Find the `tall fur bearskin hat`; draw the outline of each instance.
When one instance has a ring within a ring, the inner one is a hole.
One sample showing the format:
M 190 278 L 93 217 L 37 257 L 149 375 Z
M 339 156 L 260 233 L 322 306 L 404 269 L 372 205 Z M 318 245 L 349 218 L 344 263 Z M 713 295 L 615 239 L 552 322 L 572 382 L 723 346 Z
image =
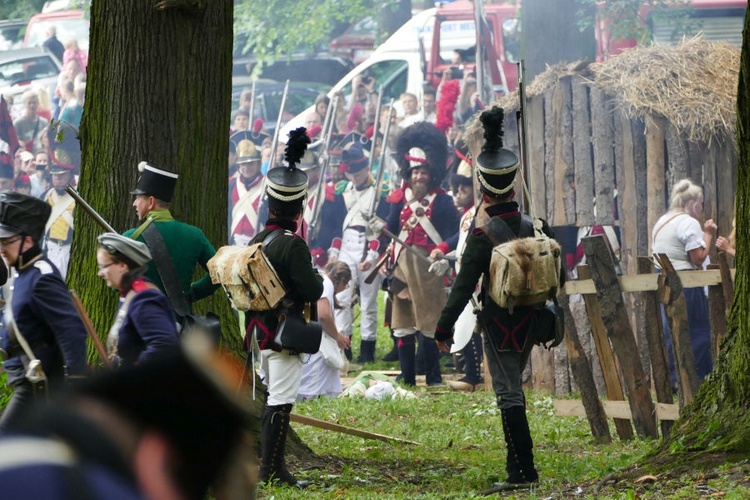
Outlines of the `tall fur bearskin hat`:
M 431 175 L 431 183 L 433 187 L 440 185 L 447 172 L 447 161 L 448 151 L 446 137 L 436 126 L 428 122 L 418 122 L 402 130 L 396 142 L 396 159 L 402 179 L 408 180 L 410 176 L 410 171 L 414 168 L 422 166 L 427 168 Z

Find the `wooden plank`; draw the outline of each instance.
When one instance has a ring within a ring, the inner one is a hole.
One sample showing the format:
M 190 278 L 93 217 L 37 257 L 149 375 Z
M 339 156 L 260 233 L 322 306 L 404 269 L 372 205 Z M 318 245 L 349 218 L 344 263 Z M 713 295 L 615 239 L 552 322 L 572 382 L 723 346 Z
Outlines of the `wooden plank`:
M 647 228 L 653 228 L 659 218 L 665 212 L 667 205 L 667 193 L 665 189 L 665 122 L 662 118 L 652 117 L 646 123 L 646 128 L 645 132 L 646 138 L 647 176 L 648 193 L 647 198 Z M 651 255 L 651 242 L 649 237 L 648 255 Z
M 657 262 L 662 270 L 659 279 L 660 288 L 657 293 L 661 300 L 666 306 L 666 313 L 678 386 L 680 407 L 690 404 L 698 390 L 699 382 L 696 371 L 694 355 L 688 324 L 687 305 L 686 300 L 682 292 L 684 286 L 681 282 L 666 254 L 657 254 Z
M 544 95 L 538 95 L 528 99 L 528 106 L 527 115 L 529 167 L 530 190 L 534 212 L 538 217 L 545 217 L 550 221 L 547 209 L 547 200 L 545 176 L 544 169 L 545 165 L 544 116 Z
M 600 235 L 582 239 L 585 255 L 597 288 L 597 294 L 601 309 L 601 317 L 607 329 L 608 336 L 621 367 L 621 371 L 625 389 L 633 416 L 633 423 L 637 433 L 641 437 L 659 438 L 654 415 L 654 406 L 639 356 L 632 356 L 638 351 L 623 300 L 610 250 L 604 237 Z
M 719 344 L 722 337 L 726 334 L 727 326 L 727 309 L 723 289 L 721 285 L 714 285 L 708 288 L 708 302 L 710 329 L 711 358 L 714 365 L 719 351 Z M 716 269 L 720 268 L 720 264 L 710 264 L 708 268 Z M 726 254 L 720 251 L 719 255 L 723 255 L 726 263 Z
M 573 186 L 575 181 L 575 173 L 573 123 L 571 77 L 562 77 L 557 85 L 561 88 L 562 97 L 561 126 L 558 133 L 561 135 L 561 161 L 559 168 L 563 170 L 562 175 L 561 188 L 564 206 L 565 220 L 568 225 L 575 225 L 576 221 L 576 208 L 575 204 L 576 196 L 576 191 Z
M 735 293 L 733 279 L 735 270 L 729 268 L 726 252 L 719 252 L 718 259 L 721 277 L 721 282 L 726 308 L 726 316 L 728 317 L 732 306 Z
M 556 153 L 555 132 L 557 124 L 557 118 L 553 104 L 554 92 L 554 86 L 544 91 L 544 143 L 545 147 L 543 169 L 546 190 L 547 220 L 552 222 L 553 226 L 556 217 L 555 210 L 555 192 L 557 187 L 555 183 L 554 172 L 553 167 Z
M 609 225 L 614 224 L 614 190 L 615 184 L 613 138 L 613 119 L 612 114 L 607 108 L 607 101 L 604 92 L 592 86 L 590 95 L 594 173 L 596 224 Z
M 532 381 L 532 387 L 537 391 L 544 391 L 550 394 L 555 394 L 555 372 L 554 355 L 553 351 L 545 349 L 540 346 L 536 346 L 532 349 L 530 358 L 532 371 L 531 379 Z
M 568 416 L 581 417 L 585 416 L 585 410 L 581 400 L 560 400 L 553 400 L 553 404 L 556 416 L 566 417 Z M 608 418 L 628 419 L 632 419 L 630 408 L 626 401 L 601 401 L 602 406 Z M 663 422 L 669 422 L 676 421 L 679 417 L 679 406 L 675 404 L 657 403 L 655 404 L 656 418 Z
M 679 271 L 676 273 L 685 287 L 713 286 L 722 282 L 721 274 L 719 270 L 693 270 L 689 271 Z M 654 291 L 658 289 L 657 279 L 657 275 L 629 275 L 618 277 L 618 281 L 623 292 L 633 292 Z M 592 294 L 596 293 L 596 289 L 592 280 L 571 280 L 565 282 L 564 289 L 565 293 L 569 295 L 576 294 Z M 736 273 L 736 269 L 730 269 L 729 275 L 733 281 Z
M 652 380 L 656 396 L 657 402 L 672 404 L 674 400 L 670 378 L 662 320 L 661 309 L 655 291 L 642 292 L 645 323 L 645 333 L 652 373 Z M 654 267 L 652 262 L 648 257 L 638 256 L 638 273 L 654 275 Z M 662 437 L 668 436 L 672 424 L 662 419 L 661 426 Z
M 593 169 L 591 150 L 591 130 L 588 87 L 581 76 L 575 75 L 572 81 L 572 89 L 573 113 L 572 117 L 574 164 L 575 181 L 576 225 L 581 226 L 587 226 L 594 225 L 593 198 L 594 200 Z
M 666 143 L 668 168 L 667 173 L 667 192 L 671 192 L 673 185 L 683 179 L 689 177 L 688 168 L 688 156 L 686 147 L 681 137 L 679 132 L 673 124 L 669 123 L 666 129 Z M 701 179 L 692 179 L 698 183 Z
M 290 413 L 290 420 L 294 422 L 336 432 L 342 433 L 369 439 L 413 445 L 421 446 L 421 443 L 362 430 L 330 422 L 305 415 Z
M 601 317 L 601 310 L 597 296 L 593 294 L 583 296 L 598 356 L 601 366 L 605 384 L 607 397 L 609 400 L 624 401 L 625 399 L 613 353 L 607 337 L 607 331 Z M 634 438 L 632 426 L 628 420 L 615 419 L 615 426 L 620 440 L 629 440 Z M 586 279 L 591 278 L 591 273 L 587 265 L 582 265 L 577 267 L 579 278 Z
M 648 226 L 648 203 L 644 203 L 643 200 L 647 200 L 649 195 L 647 173 L 647 161 L 646 146 L 645 125 L 643 121 L 639 119 L 635 119 L 631 121 L 631 133 L 633 144 L 632 156 L 634 165 L 635 178 L 636 220 L 637 246 L 635 247 L 636 255 L 650 255 L 649 251 L 651 226 Z
M 582 348 L 566 294 L 558 293 L 558 302 L 565 311 L 565 335 L 564 340 L 574 378 L 581 394 L 586 416 L 594 439 L 598 443 L 611 443 L 611 437 L 605 413 L 599 399 L 590 365 Z
M 630 119 L 617 112 L 614 117 L 615 159 L 615 170 L 617 186 L 617 218 L 620 228 L 620 253 L 621 267 L 624 274 L 636 274 L 637 268 L 636 256 L 637 242 L 637 208 L 638 204 L 636 194 L 635 167 L 633 156 L 633 140 Z
M 566 183 L 565 176 L 568 165 L 565 164 L 565 158 L 563 138 L 567 132 L 564 128 L 565 93 L 564 86 L 560 81 L 553 87 L 552 102 L 552 117 L 554 149 L 553 161 L 551 167 L 553 175 L 555 188 L 553 194 L 553 202 L 554 210 L 552 222 L 552 226 L 567 225 L 566 206 L 564 192 Z M 547 120 L 549 123 L 549 116 Z

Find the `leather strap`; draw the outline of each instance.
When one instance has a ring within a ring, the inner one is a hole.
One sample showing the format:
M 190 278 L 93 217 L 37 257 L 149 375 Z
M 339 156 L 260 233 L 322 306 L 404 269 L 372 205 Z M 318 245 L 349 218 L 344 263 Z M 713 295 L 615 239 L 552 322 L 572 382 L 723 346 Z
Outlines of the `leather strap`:
M 151 252 L 157 271 L 162 282 L 168 298 L 178 316 L 182 318 L 189 314 L 191 310 L 182 290 L 180 281 L 176 270 L 163 238 L 155 224 L 149 224 L 142 233 L 144 239 Z

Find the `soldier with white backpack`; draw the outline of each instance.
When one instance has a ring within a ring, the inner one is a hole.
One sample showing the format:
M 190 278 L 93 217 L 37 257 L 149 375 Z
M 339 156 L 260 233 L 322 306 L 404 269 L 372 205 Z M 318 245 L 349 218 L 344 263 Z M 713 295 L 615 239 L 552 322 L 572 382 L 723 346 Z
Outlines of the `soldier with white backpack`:
M 493 298 L 492 289 L 505 289 L 505 283 L 493 283 L 493 279 L 502 280 L 500 273 L 495 274 L 490 268 L 496 265 L 493 257 L 502 242 L 525 242 L 534 238 L 545 240 L 554 236 L 546 222 L 521 214 L 518 203 L 514 201 L 514 182 L 519 166 L 518 156 L 503 147 L 502 136 L 503 110 L 499 107 L 482 113 L 480 118 L 484 127 L 485 146 L 475 161 L 474 170 L 480 187 L 482 203 L 481 207 L 491 219 L 488 223 L 474 229 L 467 239 L 460 270 L 437 325 L 435 337 L 441 350 L 448 352 L 448 343 L 453 337 L 453 327 L 475 290 L 476 285 L 483 276 L 478 321 L 484 335 L 484 346 L 498 406 L 501 411 L 503 428 L 507 447 L 506 480 L 495 485 L 496 489 L 514 489 L 526 487 L 539 481 L 532 450 L 533 444 L 526 415 L 521 375 L 526 361 L 525 348 L 536 340 L 530 327 L 540 309 L 540 304 L 520 305 L 524 301 L 516 297 L 504 302 L 502 308 Z M 529 259 L 532 267 L 537 263 L 536 256 Z M 519 239 L 523 236 L 533 237 L 526 239 Z M 559 263 L 559 245 L 557 257 Z

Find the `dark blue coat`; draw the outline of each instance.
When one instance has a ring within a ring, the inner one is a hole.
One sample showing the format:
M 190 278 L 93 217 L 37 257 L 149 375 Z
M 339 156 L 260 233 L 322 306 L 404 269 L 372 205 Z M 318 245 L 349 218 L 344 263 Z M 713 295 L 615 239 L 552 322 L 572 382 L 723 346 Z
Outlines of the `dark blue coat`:
M 136 284 L 136 293 L 128 304 L 127 314 L 120 329 L 118 343 L 118 352 L 122 365 L 131 365 L 152 359 L 156 356 L 179 345 L 179 340 L 174 312 L 166 296 L 158 289 L 147 288 L 144 284 L 142 289 Z M 137 283 L 144 283 L 140 279 Z
M 86 353 L 86 341 L 87 335 L 84 325 L 75 308 L 68 290 L 59 272 L 48 259 L 42 257 L 17 272 L 11 295 L 12 310 L 16 325 L 31 347 L 35 355 L 42 363 L 43 370 L 50 382 L 62 381 L 65 376 L 83 376 L 87 374 Z M 25 380 L 25 369 L 19 354 L 6 361 L 4 366 L 8 376 L 7 381 L 10 386 Z M 5 325 L 0 333 L 2 347 L 7 350 L 13 347 Z

